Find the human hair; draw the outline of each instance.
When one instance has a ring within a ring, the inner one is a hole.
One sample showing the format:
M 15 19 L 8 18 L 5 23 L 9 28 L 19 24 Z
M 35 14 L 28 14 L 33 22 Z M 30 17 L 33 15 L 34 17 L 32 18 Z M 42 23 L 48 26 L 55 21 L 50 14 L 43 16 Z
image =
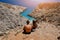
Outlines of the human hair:
M 26 22 L 28 25 L 30 23 L 28 19 Z
M 33 24 L 37 23 L 35 22 L 37 21 L 33 20 Z
M 33 20 L 33 28 L 34 30 L 37 26 L 36 20 Z
M 36 20 L 33 20 L 33 26 L 34 26 L 38 25 L 36 24 Z

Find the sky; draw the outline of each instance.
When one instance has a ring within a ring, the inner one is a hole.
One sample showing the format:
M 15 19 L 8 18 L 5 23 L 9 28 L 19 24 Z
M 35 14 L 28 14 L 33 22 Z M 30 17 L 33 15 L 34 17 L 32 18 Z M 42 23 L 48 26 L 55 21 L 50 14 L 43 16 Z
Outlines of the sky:
M 0 0 L 0 2 L 5 2 L 11 4 L 19 5 L 31 8 L 36 7 L 39 3 L 44 2 L 60 2 L 60 0 Z

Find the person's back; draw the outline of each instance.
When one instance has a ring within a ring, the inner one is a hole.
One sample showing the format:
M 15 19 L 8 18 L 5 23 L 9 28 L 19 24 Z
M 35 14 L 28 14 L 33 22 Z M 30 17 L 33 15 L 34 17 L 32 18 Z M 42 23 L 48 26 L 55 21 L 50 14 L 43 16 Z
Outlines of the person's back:
M 30 23 L 27 19 L 27 23 L 26 21 L 27 25 L 25 25 L 23 29 L 24 31 L 24 33 L 29 33 L 27 34 L 31 33 L 32 27 L 29 23 Z
M 30 25 L 25 25 L 24 28 L 25 33 L 30 33 L 32 29 L 32 26 Z

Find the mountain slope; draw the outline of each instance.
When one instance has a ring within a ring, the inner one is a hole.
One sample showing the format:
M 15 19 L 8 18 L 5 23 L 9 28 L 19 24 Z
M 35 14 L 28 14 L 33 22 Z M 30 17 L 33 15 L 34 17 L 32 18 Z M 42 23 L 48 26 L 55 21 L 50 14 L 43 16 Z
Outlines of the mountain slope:
M 41 3 L 34 9 L 36 10 L 32 10 L 34 11 L 29 15 L 39 20 L 49 22 L 54 24 L 55 25 L 60 25 L 60 2 L 52 3 L 54 2 L 50 3 Z
M 20 27 L 22 25 L 21 23 L 25 24 L 23 23 L 26 19 L 20 16 L 20 13 L 23 12 L 26 8 L 22 6 L 12 5 L 12 4 L 2 3 L 2 2 L 0 2 L 0 32 L 5 32 L 6 31 L 13 28 L 16 28 L 18 26 Z M 24 20 L 23 20 L 24 19 Z M 19 25 L 20 25 L 20 26 Z

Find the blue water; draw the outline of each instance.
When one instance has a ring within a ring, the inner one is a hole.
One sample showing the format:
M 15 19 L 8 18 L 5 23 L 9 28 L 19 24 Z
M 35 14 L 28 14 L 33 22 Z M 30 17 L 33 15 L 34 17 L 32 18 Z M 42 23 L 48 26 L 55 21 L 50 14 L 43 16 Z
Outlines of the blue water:
M 0 2 L 3 2 L 11 4 L 20 5 L 25 6 L 23 7 L 28 7 L 25 11 L 21 13 L 21 16 L 23 16 L 29 20 L 33 20 L 35 19 L 27 15 L 30 14 L 33 10 L 34 8 L 31 6 L 30 8 L 28 5 L 24 4 L 25 3 L 21 1 L 23 0 L 20 0 L 19 2 L 16 0 L 0 0 Z
M 32 8 L 28 8 L 23 12 L 21 13 L 21 17 L 22 16 L 26 18 L 31 21 L 35 19 L 34 18 L 30 16 L 27 15 L 31 13 L 32 13 L 33 9 Z

